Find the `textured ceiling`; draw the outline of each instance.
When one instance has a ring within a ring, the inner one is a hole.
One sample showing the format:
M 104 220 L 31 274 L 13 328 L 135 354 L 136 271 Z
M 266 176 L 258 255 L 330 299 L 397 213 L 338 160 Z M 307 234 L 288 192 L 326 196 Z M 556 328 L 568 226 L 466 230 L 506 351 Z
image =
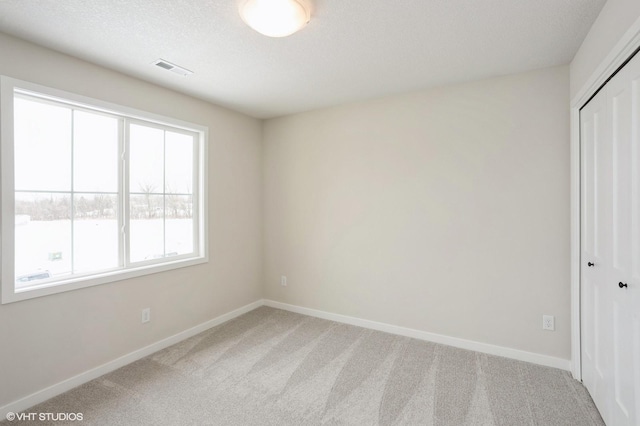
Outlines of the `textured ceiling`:
M 0 31 L 260 118 L 265 118 L 440 85 L 501 75 L 569 63 L 606 0 L 314 0 L 311 22 L 301 31 L 287 38 L 273 39 L 262 36 L 245 26 L 238 14 L 237 0 L 0 0 Z M 149 64 L 159 57 L 194 71 L 194 75 L 182 77 Z

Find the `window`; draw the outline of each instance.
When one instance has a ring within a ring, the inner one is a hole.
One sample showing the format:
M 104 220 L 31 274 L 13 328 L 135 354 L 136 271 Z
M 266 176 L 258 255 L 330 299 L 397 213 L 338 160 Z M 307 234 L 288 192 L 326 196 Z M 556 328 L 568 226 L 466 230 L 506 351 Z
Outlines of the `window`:
M 200 126 L 125 108 L 4 77 L 1 77 L 2 219 L 2 302 L 5 303 L 200 263 L 207 261 L 205 222 L 206 128 Z

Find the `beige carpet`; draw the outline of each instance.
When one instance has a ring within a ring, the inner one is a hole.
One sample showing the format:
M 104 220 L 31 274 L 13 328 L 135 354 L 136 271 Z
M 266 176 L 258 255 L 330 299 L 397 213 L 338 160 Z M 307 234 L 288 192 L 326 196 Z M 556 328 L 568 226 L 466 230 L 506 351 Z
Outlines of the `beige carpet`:
M 603 425 L 602 421 L 584 387 L 563 371 L 360 328 L 264 307 L 251 312 L 79 387 L 33 408 L 29 412 L 83 412 L 84 421 L 68 424 L 123 425 L 313 425 L 317 424 L 380 425 Z

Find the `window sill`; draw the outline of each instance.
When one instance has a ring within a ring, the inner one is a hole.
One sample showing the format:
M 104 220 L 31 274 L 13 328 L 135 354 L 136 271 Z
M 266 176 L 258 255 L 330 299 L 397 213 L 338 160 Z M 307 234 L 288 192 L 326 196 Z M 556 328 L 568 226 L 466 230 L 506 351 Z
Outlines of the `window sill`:
M 52 282 L 17 290 L 15 290 L 13 282 L 9 283 L 3 283 L 1 304 L 6 304 L 40 297 L 85 288 L 129 279 L 159 273 L 191 266 L 207 263 L 208 257 L 197 257 L 156 264 L 112 271 L 88 276 L 78 277 Z

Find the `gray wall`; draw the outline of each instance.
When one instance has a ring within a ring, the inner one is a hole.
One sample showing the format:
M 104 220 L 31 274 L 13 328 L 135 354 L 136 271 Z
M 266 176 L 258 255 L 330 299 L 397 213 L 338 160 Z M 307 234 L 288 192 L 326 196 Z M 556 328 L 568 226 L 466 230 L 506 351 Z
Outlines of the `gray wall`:
M 105 69 L 4 35 L 0 34 L 0 74 L 155 113 L 209 126 L 209 234 L 210 260 L 207 264 L 0 306 L 0 407 L 8 403 L 252 302 L 262 298 L 261 246 L 261 121 Z M 149 306 L 152 311 L 152 322 L 143 326 L 140 322 L 140 310 Z
M 569 69 L 565 66 L 309 112 L 265 121 L 264 136 L 264 264 L 266 297 L 277 301 L 562 358 L 570 358 L 569 201 Z M 556 315 L 556 332 L 542 331 L 542 314 Z M 288 287 L 280 287 L 280 275 L 288 275 Z

